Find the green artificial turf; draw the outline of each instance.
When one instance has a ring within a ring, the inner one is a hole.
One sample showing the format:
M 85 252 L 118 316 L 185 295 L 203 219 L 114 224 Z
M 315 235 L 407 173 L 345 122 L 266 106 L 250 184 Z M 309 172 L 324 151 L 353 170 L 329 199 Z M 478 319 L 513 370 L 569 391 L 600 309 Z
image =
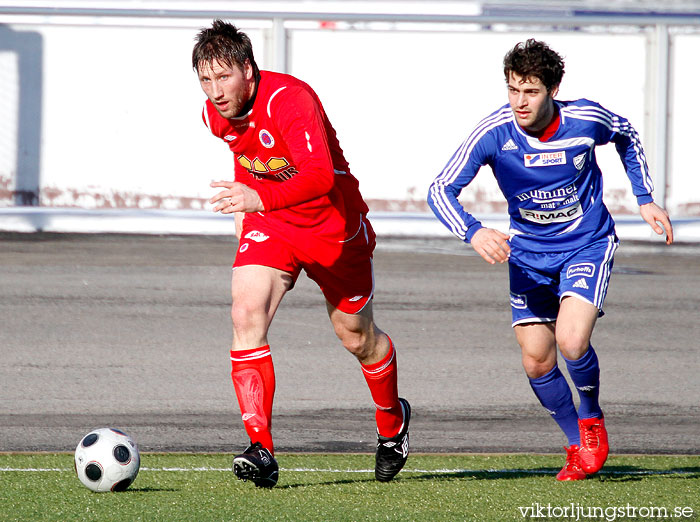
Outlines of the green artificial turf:
M 560 483 L 554 477 L 563 464 L 563 456 L 523 455 L 412 455 L 403 471 L 389 484 L 373 480 L 373 455 L 322 454 L 279 454 L 280 480 L 273 490 L 263 490 L 235 479 L 230 469 L 231 456 L 219 454 L 142 454 L 140 475 L 127 491 L 119 493 L 93 493 L 80 483 L 73 470 L 73 454 L 39 454 L 0 454 L 0 520 L 137 520 L 198 521 L 215 520 L 366 521 L 385 520 L 408 521 L 476 520 L 481 521 L 528 520 L 700 520 L 700 456 L 611 456 L 602 472 L 584 481 Z

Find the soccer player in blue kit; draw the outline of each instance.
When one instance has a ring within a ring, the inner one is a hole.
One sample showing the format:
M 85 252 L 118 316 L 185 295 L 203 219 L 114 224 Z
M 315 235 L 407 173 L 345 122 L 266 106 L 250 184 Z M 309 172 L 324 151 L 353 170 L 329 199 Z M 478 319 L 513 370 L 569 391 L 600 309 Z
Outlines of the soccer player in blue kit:
M 611 215 L 602 200 L 603 186 L 602 173 L 596 161 L 595 146 L 614 143 L 636 196 L 642 218 L 659 234 L 666 233 L 666 244 L 673 243 L 673 230 L 667 212 L 652 201 L 653 188 L 639 136 L 628 121 L 590 100 L 562 101 L 555 99 L 565 69 L 561 56 L 541 41 L 531 39 L 517 44 L 503 59 L 509 103 L 482 120 L 465 140 L 430 186 L 427 202 L 440 221 L 491 264 L 509 262 L 512 325 L 522 352 L 522 362 L 534 393 L 568 438 L 566 462 L 557 480 L 580 480 L 601 469 L 608 455 L 608 440 L 603 413 L 599 404 L 599 362 L 590 340 L 597 317 L 601 316 L 618 240 Z M 458 202 L 458 196 L 484 165 L 490 166 L 507 201 L 510 220 L 509 234 L 485 227 Z M 570 388 L 557 363 L 557 345 L 581 400 L 577 412 Z

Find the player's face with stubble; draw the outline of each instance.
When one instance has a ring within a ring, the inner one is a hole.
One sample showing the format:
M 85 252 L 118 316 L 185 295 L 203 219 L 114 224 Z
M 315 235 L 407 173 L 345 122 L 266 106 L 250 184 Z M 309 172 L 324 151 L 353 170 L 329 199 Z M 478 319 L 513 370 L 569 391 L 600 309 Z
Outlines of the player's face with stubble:
M 551 120 L 554 113 L 554 104 L 553 99 L 557 92 L 556 88 L 549 92 L 539 78 L 529 78 L 525 79 L 510 71 L 508 83 L 508 92 L 509 104 L 520 127 L 529 132 L 537 132 L 545 128 Z
M 250 99 L 254 91 L 254 78 L 252 66 L 247 61 L 242 69 L 236 66 L 229 66 L 215 61 L 211 63 L 203 63 L 199 65 L 198 75 L 201 87 L 220 115 L 227 119 L 237 116 L 243 107 Z

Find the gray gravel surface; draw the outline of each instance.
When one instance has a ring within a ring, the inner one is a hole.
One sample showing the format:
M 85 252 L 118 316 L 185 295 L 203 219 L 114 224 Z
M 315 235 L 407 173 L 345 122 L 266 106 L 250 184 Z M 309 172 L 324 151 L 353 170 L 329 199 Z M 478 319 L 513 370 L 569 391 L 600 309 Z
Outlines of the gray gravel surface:
M 1 233 L 0 248 L 0 451 L 72 451 L 84 433 L 97 426 L 114 426 L 128 431 L 145 451 L 240 451 L 247 443 L 230 378 L 230 266 L 237 246 L 232 238 L 213 236 L 153 236 Z M 412 403 L 411 443 L 414 452 L 559 452 L 566 439 L 533 396 L 521 367 L 519 353 L 510 325 L 506 266 L 489 266 L 456 239 L 380 239 L 375 261 L 375 319 L 397 344 L 400 393 Z M 592 339 L 602 364 L 602 400 L 614 453 L 667 453 L 700 454 L 700 259 L 697 245 L 627 244 L 619 249 L 606 305 L 606 316 L 599 321 Z M 319 289 L 303 275 L 285 299 L 269 333 L 277 379 L 273 431 L 278 451 L 373 452 L 376 439 L 372 401 L 356 360 L 342 348 L 331 329 Z

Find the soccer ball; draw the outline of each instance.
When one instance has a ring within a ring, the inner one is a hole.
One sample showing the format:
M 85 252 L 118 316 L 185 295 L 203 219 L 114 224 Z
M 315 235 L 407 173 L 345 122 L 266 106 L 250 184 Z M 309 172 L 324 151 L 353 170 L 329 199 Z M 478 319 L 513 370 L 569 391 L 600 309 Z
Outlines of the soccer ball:
M 135 479 L 138 473 L 140 465 L 140 455 L 136 443 L 126 434 L 114 428 L 100 428 L 92 431 L 84 436 L 78 445 L 75 452 L 75 470 L 79 479 L 86 487 L 95 492 L 118 491 L 124 491 Z

